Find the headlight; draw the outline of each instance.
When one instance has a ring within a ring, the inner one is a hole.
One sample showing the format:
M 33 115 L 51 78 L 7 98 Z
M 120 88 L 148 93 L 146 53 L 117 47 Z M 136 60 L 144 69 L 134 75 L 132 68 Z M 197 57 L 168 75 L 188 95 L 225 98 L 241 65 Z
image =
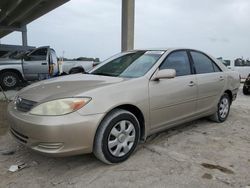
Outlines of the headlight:
M 53 116 L 64 115 L 75 111 L 78 110 L 87 104 L 91 99 L 86 97 L 84 98 L 67 98 L 55 100 L 43 103 L 33 108 L 30 112 L 30 114 L 37 115 L 49 116 Z

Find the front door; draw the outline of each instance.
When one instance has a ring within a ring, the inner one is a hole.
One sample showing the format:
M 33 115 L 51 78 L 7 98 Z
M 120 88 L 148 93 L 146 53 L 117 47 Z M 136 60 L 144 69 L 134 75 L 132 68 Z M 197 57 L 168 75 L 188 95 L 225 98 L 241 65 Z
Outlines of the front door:
M 182 120 L 191 116 L 196 112 L 197 86 L 196 75 L 192 74 L 189 58 L 185 50 L 181 50 L 179 51 L 175 51 L 168 55 L 159 68 L 160 70 L 165 69 L 176 69 L 176 77 L 169 79 L 161 79 L 158 81 L 150 81 L 149 84 L 150 105 L 151 121 L 151 126 L 152 130 L 159 128 L 163 126 L 170 125 L 177 123 Z
M 49 47 L 41 47 L 39 48 L 38 48 L 33 51 L 26 56 L 23 61 L 23 71 L 24 75 L 27 80 L 38 80 L 43 79 L 47 77 L 49 73 L 49 54 L 50 52 Z

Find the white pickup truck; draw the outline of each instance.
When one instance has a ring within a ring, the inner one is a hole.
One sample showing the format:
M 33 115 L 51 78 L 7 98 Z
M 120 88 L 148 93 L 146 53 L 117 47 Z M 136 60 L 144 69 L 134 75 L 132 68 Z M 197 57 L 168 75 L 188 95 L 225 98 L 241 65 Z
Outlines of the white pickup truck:
M 94 68 L 93 67 L 97 65 L 97 63 L 93 61 L 63 61 L 61 67 L 59 62 L 60 72 L 60 73 L 73 74 L 71 73 L 80 72 L 87 72 Z
M 233 61 L 230 61 L 230 65 L 227 66 L 229 70 L 230 68 L 231 70 L 239 72 L 241 79 L 246 79 L 250 73 L 250 62 L 249 60 L 245 60 L 240 58 L 237 59 Z
M 64 65 L 59 64 L 56 54 L 55 50 L 54 50 L 48 46 L 43 46 L 17 56 L 8 56 L 0 59 L 0 85 L 5 89 L 11 89 L 17 87 L 21 82 L 30 81 L 42 80 L 60 75 L 60 73 L 65 72 L 65 74 L 71 73 L 71 68 L 75 70 L 81 68 L 82 71 L 88 71 L 92 69 L 94 65 L 94 62 L 74 62 L 68 61 L 70 62 L 64 61 L 66 70 L 64 72 L 64 68 L 59 68 Z

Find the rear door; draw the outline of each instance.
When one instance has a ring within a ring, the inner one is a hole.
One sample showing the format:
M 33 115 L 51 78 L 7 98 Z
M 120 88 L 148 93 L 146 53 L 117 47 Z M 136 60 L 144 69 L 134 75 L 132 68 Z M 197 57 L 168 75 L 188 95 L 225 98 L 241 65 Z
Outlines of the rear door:
M 159 69 L 176 69 L 176 77 L 171 79 L 163 79 L 156 81 L 151 80 L 149 83 L 150 109 L 151 119 L 151 123 L 152 129 L 156 129 L 170 125 L 178 122 L 192 116 L 196 111 L 197 85 L 196 76 L 192 72 L 187 51 L 183 50 L 171 52 L 160 66 Z
M 197 108 L 197 112 L 198 114 L 207 113 L 211 111 L 217 104 L 220 98 L 224 88 L 225 83 L 225 79 L 226 79 L 224 74 L 212 59 L 205 54 L 201 52 L 195 51 L 190 51 L 191 58 L 193 62 L 195 69 L 197 77 L 198 91 Z
M 50 50 L 49 46 L 45 46 L 47 47 L 41 47 L 36 49 L 30 53 L 24 58 L 23 63 L 23 69 L 24 75 L 27 80 L 38 80 L 47 78 L 47 77 L 49 74 L 49 58 Z

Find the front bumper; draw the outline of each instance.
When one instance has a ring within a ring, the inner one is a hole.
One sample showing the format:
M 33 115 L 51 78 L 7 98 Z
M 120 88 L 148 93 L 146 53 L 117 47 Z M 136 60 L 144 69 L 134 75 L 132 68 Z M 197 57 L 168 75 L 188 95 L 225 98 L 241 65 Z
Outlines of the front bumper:
M 67 156 L 88 153 L 92 152 L 95 134 L 98 127 L 105 114 L 99 114 L 83 116 L 76 112 L 67 115 L 59 116 L 36 116 L 21 112 L 16 109 L 14 104 L 10 103 L 8 107 L 8 117 L 10 124 L 10 132 L 15 139 L 22 144 L 34 150 L 48 155 L 55 156 Z

